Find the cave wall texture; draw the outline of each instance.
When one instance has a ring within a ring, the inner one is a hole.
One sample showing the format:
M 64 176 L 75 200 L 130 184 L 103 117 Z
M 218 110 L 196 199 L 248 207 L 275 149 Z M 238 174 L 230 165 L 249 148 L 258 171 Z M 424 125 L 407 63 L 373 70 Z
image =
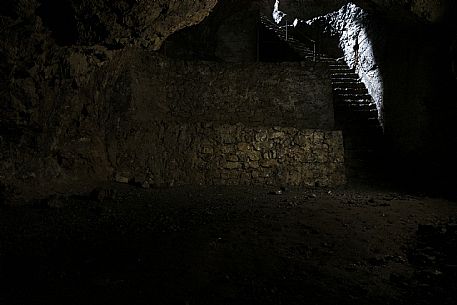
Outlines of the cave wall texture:
M 90 89 L 89 82 L 98 71 L 113 58 L 127 54 L 129 49 L 139 48 L 153 51 L 159 48 L 164 39 L 174 31 L 199 22 L 210 13 L 217 1 L 78 1 L 68 0 L 60 1 L 10 0 L 2 2 L 0 14 L 0 91 L 1 107 L 0 122 L 2 133 L 0 139 L 1 152 L 0 171 L 2 188 L 11 194 L 39 197 L 41 192 L 57 191 L 86 180 L 83 184 L 90 184 L 91 180 L 109 179 L 109 166 L 105 151 L 104 129 L 107 112 L 106 105 L 102 103 L 97 104 L 99 92 L 96 88 Z M 127 90 L 120 83 L 119 91 Z
M 131 50 L 130 54 L 123 54 L 96 74 L 107 79 L 98 79 L 91 90 L 102 90 L 105 94 L 100 101 L 115 101 L 116 106 L 124 109 L 119 115 L 127 114 L 127 110 L 135 111 L 135 116 L 146 123 L 152 120 L 172 120 L 184 122 L 208 122 L 236 124 L 241 123 L 256 126 L 289 126 L 304 129 L 314 129 L 333 130 L 334 124 L 331 83 L 329 69 L 325 64 L 299 63 L 224 63 L 201 61 L 174 61 L 151 53 Z M 133 117 L 120 117 L 121 121 L 130 121 Z
M 387 17 L 398 21 L 407 22 L 418 19 L 432 23 L 446 23 L 451 24 L 455 28 L 457 25 L 453 22 L 457 14 L 455 1 L 451 0 L 356 0 L 352 1 L 342 0 L 329 0 L 323 1 L 301 0 L 281 0 L 279 9 L 287 13 L 286 19 L 293 21 L 296 18 L 306 20 L 321 16 L 337 10 L 348 3 L 353 3 L 369 12 L 375 12 Z
M 338 49 L 348 65 L 357 72 L 377 106 L 381 123 L 383 123 L 384 105 L 383 101 L 384 87 L 383 80 L 379 63 L 383 59 L 380 59 L 380 52 L 385 46 L 385 42 L 388 38 L 386 34 L 380 35 L 375 34 L 386 32 L 381 22 L 375 19 L 361 8 L 353 4 L 348 4 L 336 11 L 323 16 L 317 17 L 307 22 L 313 29 L 313 32 L 325 33 L 319 38 L 324 39 L 337 41 L 338 46 L 335 44 L 326 43 L 327 48 L 331 46 Z M 336 51 L 326 49 L 325 51 L 336 54 Z
M 452 151 L 456 144 L 454 119 L 457 114 L 457 97 L 455 77 L 452 73 L 452 64 L 456 59 L 452 52 L 452 44 L 456 42 L 451 25 L 423 23 L 417 20 L 406 22 L 399 22 L 385 16 L 366 11 L 355 5 L 349 4 L 339 10 L 321 17 L 316 18 L 311 21 L 312 26 L 319 28 L 338 41 L 347 63 L 357 71 L 377 105 L 384 128 L 388 146 L 389 159 L 394 161 L 394 166 L 407 172 L 426 181 L 432 180 L 454 184 L 453 173 L 457 167 Z
M 133 50 L 157 51 L 170 34 L 201 22 L 216 6 L 217 0 L 36 0 L 4 0 L 0 5 L 0 129 L 0 171 L 1 187 L 11 193 L 39 196 L 41 192 L 66 190 L 69 184 L 73 187 L 83 181 L 87 185 L 91 180 L 110 179 L 114 171 L 106 150 L 106 131 L 114 122 L 112 113 L 129 111 L 116 98 L 129 95 L 130 84 L 118 83 L 111 93 L 102 90 L 113 80 L 102 73 L 120 75 L 112 61 L 131 56 Z M 414 129 L 408 132 L 397 131 L 395 121 L 404 126 L 410 125 L 408 110 L 422 112 L 428 118 L 430 108 L 436 116 L 453 114 L 432 101 L 446 99 L 449 84 L 434 78 L 434 70 L 422 73 L 429 65 L 431 56 L 440 62 L 442 52 L 448 52 L 445 43 L 435 47 L 434 31 L 430 31 L 426 39 L 412 29 L 416 24 L 409 20 L 418 20 L 439 25 L 455 18 L 454 1 L 420 0 L 360 0 L 356 3 L 366 9 L 389 17 L 391 29 L 389 35 L 395 31 L 398 20 L 406 20 L 402 31 L 388 45 L 384 58 L 393 60 L 386 70 L 385 80 L 393 76 L 391 82 L 398 80 L 397 71 L 407 68 L 400 76 L 404 79 L 417 74 L 403 87 L 411 89 L 386 91 L 385 97 L 394 100 L 389 106 L 385 103 L 385 112 L 395 113 L 390 124 L 393 141 L 402 142 L 414 139 Z M 294 7 L 297 16 L 302 16 L 306 19 L 327 13 L 330 8 L 337 9 L 347 2 L 335 0 L 319 1 L 303 0 L 289 1 L 283 0 L 282 7 Z M 273 1 L 261 0 L 244 1 L 236 0 L 220 0 L 221 5 L 231 6 L 230 16 L 242 16 L 246 6 L 268 13 L 272 11 Z M 446 154 L 447 148 L 443 146 L 452 130 L 454 125 L 445 130 L 439 120 L 427 119 L 427 124 L 420 120 L 413 123 L 426 133 L 429 125 L 440 131 L 441 139 L 428 146 Z M 416 95 L 431 102 L 417 104 L 409 99 L 417 86 L 417 80 L 422 84 L 430 81 L 442 90 L 442 99 L 421 90 Z M 412 32 L 422 44 L 424 52 L 415 52 L 417 44 L 402 43 L 400 48 L 395 46 Z M 436 137 L 436 133 L 429 131 L 427 139 Z M 229 59 L 236 51 L 221 56 Z M 422 145 L 411 145 L 413 151 Z M 222 30 L 221 39 L 228 39 Z M 424 60 L 425 65 L 417 65 Z M 446 31 L 443 36 L 450 37 Z M 101 84 L 93 80 L 105 82 Z
M 0 176 L 3 187 L 19 197 L 39 197 L 54 192 L 83 188 L 97 181 L 109 180 L 119 171 L 118 164 L 125 165 L 128 154 L 137 174 L 139 166 L 148 167 L 134 158 L 140 154 L 121 143 L 144 136 L 140 128 L 150 121 L 170 120 L 192 122 L 200 121 L 239 122 L 254 122 L 260 127 L 271 128 L 275 123 L 298 127 L 331 129 L 333 125 L 333 112 L 331 103 L 331 88 L 326 67 L 295 65 L 262 67 L 183 62 L 172 64 L 154 52 L 171 32 L 200 21 L 207 15 L 215 3 L 210 1 L 188 1 L 164 2 L 150 1 L 114 2 L 110 3 L 65 1 L 56 3 L 28 1 L 19 1 L 2 7 L 1 49 L 2 91 Z M 116 152 L 119 147 L 125 147 L 123 156 Z M 286 99 L 284 90 L 293 90 L 295 95 L 288 94 Z M 150 147 L 156 147 L 162 143 L 162 138 Z M 162 158 L 172 150 L 169 146 Z M 160 102 L 145 105 L 150 100 Z M 162 162 L 164 169 L 169 162 Z M 122 133 L 113 133 L 121 128 Z M 137 125 L 137 120 L 144 124 Z
M 117 180 L 134 182 L 146 186 L 165 186 L 187 184 L 219 185 L 250 184 L 333 185 L 341 185 L 344 181 L 344 160 L 341 133 L 332 131 L 334 125 L 331 86 L 328 67 L 324 64 L 298 63 L 279 64 L 271 63 L 232 63 L 175 61 L 144 51 L 131 51 L 130 55 L 122 54 L 97 74 L 90 90 L 101 90 L 104 94 L 95 105 L 106 104 L 108 116 L 105 132 L 105 140 L 109 163 Z
M 192 60 L 200 59 L 205 60 L 212 60 L 230 62 L 253 62 L 257 60 L 257 45 L 258 13 L 259 9 L 250 1 L 219 1 L 210 15 L 197 25 L 192 26 L 179 31 L 172 35 L 165 41 L 161 51 L 169 57 Z

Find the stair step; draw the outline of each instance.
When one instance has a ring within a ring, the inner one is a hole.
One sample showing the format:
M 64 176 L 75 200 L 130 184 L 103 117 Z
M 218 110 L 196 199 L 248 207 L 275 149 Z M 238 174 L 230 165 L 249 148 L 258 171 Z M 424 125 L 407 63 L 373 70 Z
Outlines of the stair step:
M 345 87 L 354 85 L 361 86 L 365 87 L 363 83 L 358 81 L 357 79 L 349 78 L 344 79 L 344 78 L 342 79 L 336 79 L 332 80 L 332 84 L 335 86 L 345 86 Z
M 300 41 L 290 36 L 289 35 L 288 40 L 289 42 L 298 44 L 302 44 Z
M 350 127 L 358 127 L 356 128 L 363 127 L 376 127 L 376 128 L 380 127 L 380 125 L 377 117 L 370 117 L 362 116 L 354 114 L 353 116 L 339 116 L 339 113 L 335 113 L 335 120 L 337 123 L 341 123 L 346 125 Z
M 371 105 L 376 106 L 374 102 L 373 103 L 371 97 L 368 99 L 360 99 L 350 98 L 346 98 L 339 96 L 334 96 L 334 100 L 335 104 L 341 103 L 341 104 L 366 105 Z
M 365 88 L 360 87 L 358 88 L 351 88 L 343 87 L 345 88 L 338 87 L 340 88 L 333 88 L 333 92 L 337 93 L 338 94 L 368 94 L 368 90 Z
M 332 83 L 351 83 L 358 82 L 358 78 L 354 77 L 348 77 L 346 76 L 336 77 L 333 76 L 331 77 Z
M 374 105 L 368 102 L 361 103 L 359 102 L 353 103 L 355 102 L 343 102 L 336 100 L 334 102 L 334 107 L 338 109 L 342 109 L 361 110 L 370 110 L 377 112 L 377 107 Z
M 348 100 L 370 100 L 371 98 L 372 97 L 368 94 L 366 94 L 360 93 L 362 94 L 354 93 L 338 93 L 336 97 L 341 99 Z
M 362 113 L 356 113 L 352 112 L 348 113 L 338 112 L 336 114 L 335 112 L 336 121 L 345 125 L 353 126 L 357 127 L 361 126 L 365 128 L 366 127 L 371 125 L 372 126 L 378 126 L 379 124 L 378 122 L 374 123 L 368 122 L 371 120 L 377 120 L 377 116 L 367 116 L 366 114 Z M 341 116 L 345 116 L 342 119 Z
M 359 78 L 360 77 L 356 74 L 352 72 L 348 73 L 331 73 L 331 74 L 332 79 L 342 79 L 340 78 L 347 79 L 353 79 L 358 80 Z
M 378 112 L 377 109 L 370 106 L 357 106 L 341 104 L 335 104 L 334 107 L 335 111 L 342 112 L 352 112 L 350 111 L 357 112 L 364 112 L 368 114 L 376 114 L 377 116 Z
M 347 82 L 348 83 L 342 83 L 338 82 L 338 83 L 333 82 L 332 85 L 333 89 L 346 89 L 344 90 L 351 89 L 361 89 L 365 90 L 366 88 L 364 84 L 359 82 L 355 82 L 351 83 Z
M 348 65 L 344 62 L 339 62 L 335 61 L 335 62 L 329 65 L 329 67 L 333 69 L 344 68 L 349 69 Z
M 353 115 L 351 114 L 358 115 L 363 115 L 367 117 L 368 118 L 378 118 L 378 113 L 377 109 L 361 109 L 346 107 L 342 106 L 338 106 L 334 108 L 336 112 L 341 115 L 345 114 L 346 115 Z
M 347 67 L 342 67 L 338 68 L 330 68 L 332 74 L 339 74 L 343 73 L 346 74 L 350 74 L 348 73 L 354 74 L 354 70 L 351 69 Z
M 358 101 L 356 102 L 352 100 L 348 101 L 343 101 L 336 98 L 335 100 L 334 98 L 334 106 L 337 107 L 348 107 L 354 109 L 372 109 L 377 110 L 377 107 L 371 103 L 367 100 L 365 100 L 362 102 Z
M 298 49 L 295 49 L 294 47 L 294 51 L 304 56 L 314 56 L 314 53 L 310 51 L 306 51 Z M 317 55 L 316 58 L 317 60 Z
M 376 104 L 374 103 L 369 95 L 366 95 L 369 97 L 365 98 L 362 98 L 363 94 L 360 94 L 359 97 L 347 97 L 342 94 L 340 95 L 334 94 L 334 105 L 342 105 L 346 106 L 347 105 L 351 107 L 357 108 L 358 107 L 363 107 L 377 109 Z M 350 95 L 353 96 L 355 95 Z
M 312 50 L 306 47 L 296 46 L 292 46 L 293 49 L 307 52 L 311 53 L 315 53 Z
M 362 83 L 332 83 L 332 86 L 333 90 L 366 90 L 366 88 L 364 84 Z

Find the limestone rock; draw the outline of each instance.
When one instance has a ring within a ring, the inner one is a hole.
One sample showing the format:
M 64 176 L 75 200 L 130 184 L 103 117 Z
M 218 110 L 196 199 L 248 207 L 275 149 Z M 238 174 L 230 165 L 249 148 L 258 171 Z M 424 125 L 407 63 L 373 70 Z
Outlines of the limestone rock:
M 129 183 L 129 179 L 127 175 L 124 173 L 116 173 L 115 177 L 115 181 L 119 183 L 129 184 L 127 183 Z

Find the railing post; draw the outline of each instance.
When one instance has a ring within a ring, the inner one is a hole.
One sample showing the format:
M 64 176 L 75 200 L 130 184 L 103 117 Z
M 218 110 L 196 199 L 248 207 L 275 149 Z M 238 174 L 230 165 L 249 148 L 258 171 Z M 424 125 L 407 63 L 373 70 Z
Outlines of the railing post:
M 316 44 L 314 41 L 313 46 L 313 61 L 316 62 Z
M 286 19 L 286 41 L 288 41 L 288 22 Z

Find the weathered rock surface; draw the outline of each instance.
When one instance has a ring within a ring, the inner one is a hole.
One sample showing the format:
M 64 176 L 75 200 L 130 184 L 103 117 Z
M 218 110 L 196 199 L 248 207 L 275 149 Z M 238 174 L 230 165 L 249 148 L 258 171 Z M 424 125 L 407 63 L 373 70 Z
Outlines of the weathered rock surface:
M 189 0 L 185 1 L 153 0 L 125 0 L 111 1 L 103 0 L 91 1 L 85 0 L 81 1 L 71 0 L 29 0 L 13 1 L 9 0 L 4 7 L 5 13 L 1 14 L 8 16 L 6 21 L 21 20 L 33 21 L 44 24 L 45 29 L 49 31 L 51 35 L 59 45 L 94 45 L 98 44 L 109 45 L 113 47 L 121 47 L 127 45 L 140 45 L 157 50 L 165 38 L 174 32 L 185 27 L 198 23 L 207 16 L 218 0 Z
M 455 27 L 453 21 L 457 13 L 457 8 L 455 2 L 451 0 L 444 1 L 434 0 L 353 0 L 355 1 L 339 0 L 314 1 L 304 0 L 280 0 L 280 10 L 288 14 L 287 19 L 292 20 L 297 17 L 305 20 L 324 15 L 332 11 L 336 11 L 343 6 L 349 3 L 353 3 L 370 12 L 377 12 L 381 11 L 385 14 L 398 21 L 406 18 L 409 22 L 415 19 L 425 22 L 436 23 L 444 23 Z
M 0 185 L 7 185 L 6 192 L 40 196 L 40 192 L 75 184 L 85 180 L 84 185 L 93 180 L 105 179 L 111 175 L 104 148 L 105 105 L 93 103 L 100 91 L 89 86 L 89 80 L 114 56 L 122 57 L 131 48 L 158 49 L 165 38 L 176 30 L 200 22 L 216 4 L 216 0 L 193 1 L 98 1 L 8 0 L 1 5 L 0 22 Z M 19 184 L 21 191 L 13 189 Z
M 319 27 L 338 40 L 347 63 L 356 70 L 377 104 L 380 115 L 383 119 L 386 135 L 396 158 L 404 159 L 404 164 L 410 164 L 412 172 L 416 172 L 414 162 L 420 164 L 427 160 L 441 160 L 430 167 L 419 170 L 434 172 L 432 175 L 452 174 L 450 168 L 455 168 L 455 158 L 448 153 L 455 144 L 455 138 L 452 125 L 456 111 L 455 104 L 455 83 L 449 70 L 453 60 L 449 50 L 452 44 L 452 36 L 446 36 L 443 28 L 428 28 L 417 23 L 413 26 L 395 23 L 388 17 L 367 12 L 354 5 L 350 4 L 337 11 L 314 20 L 313 25 Z
M 116 66 L 120 59 L 129 57 L 134 49 L 157 50 L 168 36 L 179 29 L 198 23 L 216 6 L 216 0 L 177 0 L 173 1 L 157 0 L 78 1 L 74 0 L 4 0 L 0 9 L 0 188 L 5 187 L 5 193 L 15 192 L 14 187 L 20 185 L 19 193 L 36 194 L 40 192 L 94 180 L 113 178 L 115 167 L 106 150 L 107 134 L 121 123 L 117 114 L 130 112 L 130 99 L 138 93 L 130 90 L 141 88 L 128 85 L 133 76 Z M 429 1 L 417 1 L 416 10 L 426 12 Z M 268 7 L 270 1 L 254 1 L 259 8 Z M 411 134 L 407 132 L 400 137 L 399 143 Z M 163 109 L 157 108 L 157 112 L 168 112 L 165 105 Z M 125 133 L 135 135 L 134 131 L 125 128 Z M 424 111 L 423 107 L 416 111 Z
M 227 155 L 226 162 L 208 163 L 203 168 L 216 171 L 215 175 L 202 172 L 193 180 L 189 179 L 196 171 L 195 159 L 205 160 L 210 152 L 218 156 L 219 145 L 205 146 L 202 140 L 220 138 L 221 143 L 237 146 L 243 142 L 230 132 L 204 127 L 206 122 L 218 126 L 227 124 L 228 131 L 240 121 L 247 125 L 243 132 L 252 132 L 249 128 L 281 126 L 331 130 L 333 126 L 333 111 L 331 101 L 331 87 L 326 66 L 299 64 L 273 64 L 249 65 L 202 62 L 198 63 L 169 60 L 152 52 L 135 49 L 115 51 L 100 47 L 58 49 L 63 59 L 55 64 L 58 75 L 48 80 L 43 98 L 37 98 L 36 104 L 24 108 L 32 115 L 21 121 L 4 121 L 10 132 L 2 137 L 2 154 L 0 160 L 0 174 L 5 185 L 17 188 L 19 194 L 36 195 L 37 188 L 45 194 L 62 189 L 66 189 L 100 180 L 112 179 L 125 183 L 133 181 L 138 184 L 165 185 L 184 183 L 225 183 L 236 179 L 221 180 L 219 169 L 236 170 L 262 166 L 276 172 L 279 168 L 268 160 L 277 158 L 276 152 L 266 157 L 257 153 L 249 154 L 249 160 L 236 161 L 237 154 Z M 326 146 L 324 147 L 326 159 L 310 163 L 306 177 L 297 178 L 294 183 L 313 183 L 317 178 L 324 185 L 334 182 L 324 179 L 324 169 L 338 175 L 335 181 L 342 181 L 339 165 L 331 169 Z M 207 148 L 204 156 L 193 153 L 200 144 Z M 304 152 L 302 157 L 318 159 L 317 152 Z M 270 180 L 253 179 L 271 183 L 278 180 L 270 174 Z M 336 147 L 343 143 L 334 141 L 326 145 Z M 273 137 L 289 138 L 279 131 Z M 264 163 L 260 163 L 261 158 L 268 158 Z M 152 172 L 154 180 L 148 180 Z

